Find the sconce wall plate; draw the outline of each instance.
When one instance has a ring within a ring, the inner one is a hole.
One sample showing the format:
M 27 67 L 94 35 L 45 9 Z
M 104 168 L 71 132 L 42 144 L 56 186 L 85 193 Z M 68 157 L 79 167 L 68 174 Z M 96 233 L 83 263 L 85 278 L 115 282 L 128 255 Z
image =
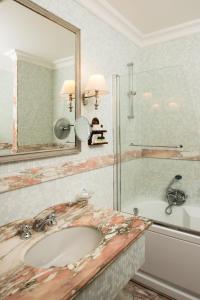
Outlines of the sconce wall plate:
M 94 103 L 95 107 L 95 110 L 97 110 L 99 105 L 98 103 L 99 91 L 97 90 L 95 90 L 94 94 L 86 93 L 88 94 L 83 93 L 82 97 L 83 105 L 87 105 L 88 103 L 88 99 L 93 98 L 95 98 L 95 105 Z
M 68 137 L 70 133 L 70 126 L 71 128 L 70 121 L 68 119 L 64 118 L 61 118 L 57 120 L 54 126 L 54 133 L 57 139 L 58 139 L 62 140 Z

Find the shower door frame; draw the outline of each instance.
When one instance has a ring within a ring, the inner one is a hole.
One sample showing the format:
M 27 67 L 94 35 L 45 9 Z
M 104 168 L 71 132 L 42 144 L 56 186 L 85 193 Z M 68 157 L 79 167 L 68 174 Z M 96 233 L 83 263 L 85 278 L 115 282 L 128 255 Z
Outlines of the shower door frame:
M 113 118 L 113 150 L 114 156 L 113 177 L 113 208 L 116 210 L 121 211 L 121 124 L 120 119 L 121 121 L 120 104 L 120 75 L 116 74 L 115 73 L 112 77 L 112 96 Z
M 112 77 L 112 96 L 113 118 L 113 151 L 114 155 L 113 176 L 113 207 L 114 209 L 122 212 L 121 208 L 122 198 L 122 194 L 121 173 L 122 175 L 121 168 L 122 164 L 121 137 L 121 121 L 120 98 L 120 75 L 115 73 Z M 156 220 L 150 219 L 154 225 L 158 225 L 162 227 L 176 230 L 182 232 L 195 235 L 200 237 L 200 231 L 194 230 L 189 228 L 183 227 L 177 225 L 171 224 Z M 159 159 L 170 159 L 168 158 L 156 158 Z M 132 215 L 134 214 L 129 213 L 123 211 L 123 212 Z M 141 157 L 140 159 L 145 159 Z M 152 156 L 148 158 L 153 158 Z M 147 157 L 144 158 L 148 159 Z M 138 159 L 140 158 L 135 158 Z

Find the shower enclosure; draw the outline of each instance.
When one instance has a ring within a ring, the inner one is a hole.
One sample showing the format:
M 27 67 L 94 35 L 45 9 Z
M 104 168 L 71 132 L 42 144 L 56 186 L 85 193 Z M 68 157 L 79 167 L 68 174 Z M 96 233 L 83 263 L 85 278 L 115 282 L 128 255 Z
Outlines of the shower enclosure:
M 155 63 L 143 58 L 139 66 L 129 63 L 125 74 L 113 76 L 114 132 L 114 147 L 116 163 L 114 169 L 115 180 L 114 193 L 114 207 L 123 212 L 152 219 L 153 224 L 146 235 L 146 262 L 133 279 L 178 300 L 200 300 L 200 288 L 199 284 L 200 272 L 200 78 L 200 65 L 190 61 L 186 64 L 177 64 L 178 59 L 173 59 L 173 64 L 169 64 L 171 57 L 157 62 L 152 53 L 151 58 Z M 169 50 L 169 55 L 173 54 Z
M 200 231 L 200 104 L 198 97 L 199 81 L 197 77 L 197 66 L 176 65 L 150 69 L 146 66 L 142 69 L 135 71 L 134 63 L 127 64 L 127 74 L 113 76 L 113 90 L 116 109 L 115 116 L 117 125 L 115 135 L 116 156 L 118 160 L 118 164 L 116 168 L 117 184 L 115 206 L 121 211 L 149 218 L 158 223 L 191 231 Z M 191 72 L 193 76 L 191 81 Z

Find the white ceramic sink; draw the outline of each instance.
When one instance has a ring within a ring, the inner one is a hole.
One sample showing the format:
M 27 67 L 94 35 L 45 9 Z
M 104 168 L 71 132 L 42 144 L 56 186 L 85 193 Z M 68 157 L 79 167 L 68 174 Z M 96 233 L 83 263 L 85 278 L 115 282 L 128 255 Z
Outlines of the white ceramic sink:
M 35 267 L 44 268 L 48 268 L 53 266 L 62 267 L 74 263 L 96 248 L 99 244 L 102 239 L 102 234 L 97 229 L 90 227 L 75 227 L 71 228 L 67 228 L 57 232 L 48 235 L 41 240 L 34 244 L 26 253 L 24 257 L 24 263 L 31 266 Z

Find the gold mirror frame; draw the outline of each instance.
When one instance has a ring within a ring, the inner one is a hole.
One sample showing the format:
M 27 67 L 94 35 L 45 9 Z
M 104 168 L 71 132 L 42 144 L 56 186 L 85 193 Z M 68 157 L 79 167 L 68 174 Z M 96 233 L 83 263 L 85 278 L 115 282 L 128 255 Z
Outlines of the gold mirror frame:
M 80 29 L 64 20 L 38 5 L 29 0 L 13 0 L 16 2 L 24 6 L 38 14 L 48 19 L 69 30 L 75 34 L 75 68 L 76 94 L 75 99 L 76 97 L 75 114 L 75 119 L 79 118 L 81 114 L 81 95 L 80 72 Z M 32 152 L 21 153 L 5 155 L 6 156 L 0 156 L 0 164 L 12 162 L 16 162 L 23 161 L 38 159 L 54 157 L 58 156 L 71 155 L 80 153 L 81 149 L 81 143 L 76 136 L 75 143 L 75 149 L 69 149 L 43 150 Z

